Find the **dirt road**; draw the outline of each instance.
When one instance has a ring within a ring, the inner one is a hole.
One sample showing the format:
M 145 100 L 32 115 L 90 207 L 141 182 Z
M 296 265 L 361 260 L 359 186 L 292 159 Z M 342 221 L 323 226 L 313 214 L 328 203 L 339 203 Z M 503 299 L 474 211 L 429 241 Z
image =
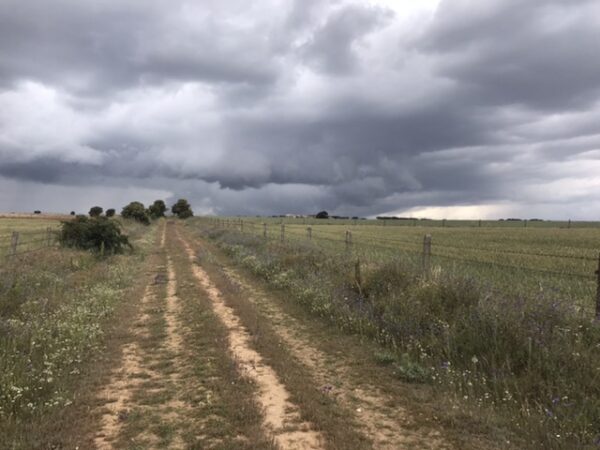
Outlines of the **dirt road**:
M 372 364 L 362 363 L 369 348 L 327 329 L 304 320 L 301 313 L 286 308 L 286 303 L 232 264 L 220 252 L 177 223 L 163 223 L 156 236 L 158 251 L 148 259 L 147 284 L 143 296 L 137 300 L 135 317 L 131 318 L 119 362 L 115 364 L 109 382 L 97 393 L 97 428 L 89 440 L 91 447 L 102 449 L 121 448 L 182 448 L 379 449 L 422 449 L 485 448 L 478 440 L 460 441 L 441 432 L 431 409 L 417 407 L 419 390 L 382 376 Z

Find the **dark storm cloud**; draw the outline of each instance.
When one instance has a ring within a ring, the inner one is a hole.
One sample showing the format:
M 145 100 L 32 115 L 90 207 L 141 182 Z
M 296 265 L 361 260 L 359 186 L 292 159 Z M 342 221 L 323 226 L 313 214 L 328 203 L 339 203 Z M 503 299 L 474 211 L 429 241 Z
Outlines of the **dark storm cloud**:
M 30 195 L 36 185 L 78 196 L 103 195 L 101 186 L 110 186 L 116 198 L 186 195 L 203 212 L 234 214 L 310 213 L 318 209 L 353 215 L 372 215 L 420 207 L 509 203 L 518 211 L 567 214 L 569 198 L 581 204 L 599 188 L 594 172 L 600 168 L 600 5 L 591 1 L 442 0 L 434 10 L 431 2 L 356 1 L 352 0 L 275 1 L 209 0 L 202 2 L 152 0 L 145 2 L 107 0 L 91 4 L 77 1 L 5 0 L 0 7 L 0 186 L 15 190 L 14 197 Z M 548 203 L 543 192 L 555 192 L 556 205 Z

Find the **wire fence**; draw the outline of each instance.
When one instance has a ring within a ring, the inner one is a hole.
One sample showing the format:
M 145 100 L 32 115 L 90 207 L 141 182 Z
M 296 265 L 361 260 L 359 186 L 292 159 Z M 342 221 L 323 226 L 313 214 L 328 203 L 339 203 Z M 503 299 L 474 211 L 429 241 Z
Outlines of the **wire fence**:
M 13 231 L 0 235 L 0 260 L 5 261 L 16 256 L 40 251 L 47 248 L 54 247 L 58 244 L 58 230 L 50 227 L 44 230 L 34 231 Z
M 433 239 L 436 233 L 419 236 L 390 237 L 373 231 L 374 227 L 359 227 L 343 230 L 338 227 L 314 226 L 301 223 L 287 223 L 265 222 L 237 219 L 203 218 L 205 222 L 214 228 L 232 229 L 280 244 L 310 246 L 339 258 L 353 258 L 363 264 L 375 265 L 390 261 L 400 261 L 404 265 L 427 274 L 441 270 L 471 277 L 495 288 L 523 295 L 538 295 L 550 292 L 572 299 L 588 310 L 591 304 L 595 305 L 596 318 L 600 321 L 600 256 L 593 257 L 593 249 L 564 248 L 564 253 L 539 249 L 528 249 L 504 248 L 503 244 L 462 245 L 445 242 L 437 244 Z

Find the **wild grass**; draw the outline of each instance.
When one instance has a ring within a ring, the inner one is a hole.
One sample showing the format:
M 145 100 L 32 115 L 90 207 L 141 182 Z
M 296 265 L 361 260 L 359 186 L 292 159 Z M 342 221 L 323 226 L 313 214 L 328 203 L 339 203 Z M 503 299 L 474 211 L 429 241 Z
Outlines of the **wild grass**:
M 413 265 L 397 259 L 382 259 L 377 265 L 373 259 L 363 266 L 361 276 L 357 279 L 353 260 L 320 249 L 306 242 L 279 244 L 235 231 L 212 230 L 206 233 L 232 256 L 273 285 L 287 290 L 292 298 L 312 312 L 349 332 L 366 336 L 384 345 L 390 353 L 375 358 L 383 364 L 393 365 L 401 379 L 429 383 L 456 399 L 458 407 L 493 408 L 501 415 L 510 418 L 512 425 L 532 448 L 591 448 L 600 444 L 600 326 L 592 322 L 587 311 L 575 304 L 559 290 L 502 290 L 492 287 L 483 279 L 454 271 L 436 270 L 428 277 L 422 276 Z
M 91 357 L 99 352 L 103 344 L 104 329 L 119 302 L 123 300 L 123 294 L 139 269 L 148 242 L 145 235 L 137 234 L 138 253 L 101 259 L 85 252 L 53 248 L 11 258 L 0 264 L 0 435 L 12 441 L 15 448 L 27 438 L 21 433 L 33 421 L 73 402 L 73 384 Z

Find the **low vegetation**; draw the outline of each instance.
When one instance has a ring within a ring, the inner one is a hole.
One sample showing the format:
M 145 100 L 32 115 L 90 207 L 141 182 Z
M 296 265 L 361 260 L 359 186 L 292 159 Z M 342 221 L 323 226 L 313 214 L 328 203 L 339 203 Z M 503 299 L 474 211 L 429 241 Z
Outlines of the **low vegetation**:
M 583 309 L 568 301 L 557 291 L 538 290 L 535 294 L 506 293 L 492 288 L 481 279 L 438 269 L 425 278 L 413 266 L 391 258 L 376 264 L 371 260 L 357 271 L 355 260 L 325 251 L 307 242 L 280 244 L 270 243 L 259 237 L 233 231 L 213 230 L 206 234 L 237 260 L 276 287 L 285 289 L 296 302 L 348 332 L 363 335 L 379 342 L 387 350 L 374 358 L 384 365 L 391 365 L 401 380 L 428 383 L 455 397 L 457 408 L 493 409 L 511 421 L 518 433 L 534 447 L 553 448 L 583 448 L 597 445 L 600 441 L 597 425 L 600 421 L 600 356 L 599 352 L 600 328 Z
M 105 326 L 140 268 L 145 245 L 141 244 L 137 254 L 100 259 L 85 251 L 62 249 L 45 249 L 34 254 L 28 254 L 7 260 L 0 266 L 0 378 L 0 433 L 4 445 L 10 441 L 12 448 L 33 448 L 35 439 L 44 437 L 36 435 L 37 426 L 31 426 L 43 417 L 51 417 L 53 411 L 67 407 L 73 400 L 75 382 L 90 360 L 102 347 Z M 108 219 L 87 219 L 78 219 L 79 223 L 109 224 Z M 142 237 L 141 230 L 133 228 L 132 232 L 134 240 Z

